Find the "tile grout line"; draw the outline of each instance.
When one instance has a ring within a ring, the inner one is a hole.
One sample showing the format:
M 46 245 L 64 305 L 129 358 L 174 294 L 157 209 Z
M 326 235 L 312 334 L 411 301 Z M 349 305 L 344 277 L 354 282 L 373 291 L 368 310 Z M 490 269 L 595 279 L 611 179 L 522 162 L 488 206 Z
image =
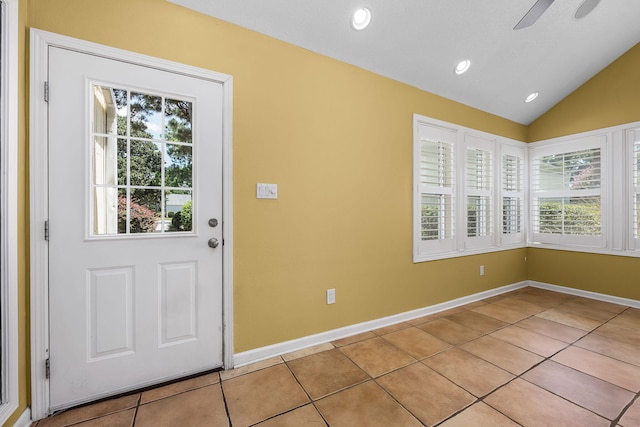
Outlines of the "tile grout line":
M 219 386 L 221 391 L 221 392 L 225 410 L 229 426 L 229 427 L 233 427 L 233 423 L 231 419 L 230 412 L 228 407 L 226 395 L 224 391 L 223 382 L 221 376 L 220 378 Z

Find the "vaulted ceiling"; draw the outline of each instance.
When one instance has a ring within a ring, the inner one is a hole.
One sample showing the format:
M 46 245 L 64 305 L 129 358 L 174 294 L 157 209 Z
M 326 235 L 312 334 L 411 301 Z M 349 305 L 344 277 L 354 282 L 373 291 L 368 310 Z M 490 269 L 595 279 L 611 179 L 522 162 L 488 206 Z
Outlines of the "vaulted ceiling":
M 208 0 L 168 0 L 175 3 L 399 81 L 522 124 L 529 124 L 640 41 L 640 0 L 555 0 L 533 25 L 517 30 L 512 29 L 537 1 L 535 0 Z M 371 13 L 371 22 L 367 28 L 357 31 L 351 25 L 352 14 L 359 8 L 367 8 Z M 577 19 L 575 13 L 585 1 L 595 8 L 585 17 Z M 456 65 L 464 59 L 472 61 L 469 70 L 459 76 L 454 71 Z M 531 92 L 539 92 L 538 98 L 528 104 L 523 101 Z

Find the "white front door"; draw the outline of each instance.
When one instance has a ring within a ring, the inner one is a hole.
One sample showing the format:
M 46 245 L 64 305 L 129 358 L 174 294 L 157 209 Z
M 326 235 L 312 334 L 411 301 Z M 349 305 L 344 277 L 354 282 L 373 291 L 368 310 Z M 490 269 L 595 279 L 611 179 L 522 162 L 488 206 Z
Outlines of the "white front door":
M 50 409 L 55 410 L 110 395 L 222 366 L 223 361 L 222 276 L 222 92 L 221 83 L 49 46 L 49 302 L 50 348 Z

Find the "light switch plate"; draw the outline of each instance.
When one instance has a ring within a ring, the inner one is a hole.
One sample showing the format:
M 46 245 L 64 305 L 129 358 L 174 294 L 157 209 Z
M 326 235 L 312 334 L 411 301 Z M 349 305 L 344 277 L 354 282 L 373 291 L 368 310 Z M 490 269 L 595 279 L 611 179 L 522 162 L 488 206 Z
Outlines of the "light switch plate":
M 261 183 L 257 183 L 256 192 L 256 197 L 259 199 L 277 199 L 277 184 Z

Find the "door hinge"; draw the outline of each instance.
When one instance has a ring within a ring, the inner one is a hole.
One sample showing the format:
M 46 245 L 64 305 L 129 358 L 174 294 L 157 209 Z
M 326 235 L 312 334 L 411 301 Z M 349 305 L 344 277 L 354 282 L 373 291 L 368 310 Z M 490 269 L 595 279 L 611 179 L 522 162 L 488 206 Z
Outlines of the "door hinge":
M 50 360 L 48 357 L 45 361 L 45 377 L 46 379 L 50 379 Z
M 49 101 L 49 85 L 48 81 L 45 81 L 44 84 L 44 101 L 48 103 Z
M 44 222 L 44 240 L 47 241 L 49 240 L 49 222 L 50 221 L 46 220 Z

